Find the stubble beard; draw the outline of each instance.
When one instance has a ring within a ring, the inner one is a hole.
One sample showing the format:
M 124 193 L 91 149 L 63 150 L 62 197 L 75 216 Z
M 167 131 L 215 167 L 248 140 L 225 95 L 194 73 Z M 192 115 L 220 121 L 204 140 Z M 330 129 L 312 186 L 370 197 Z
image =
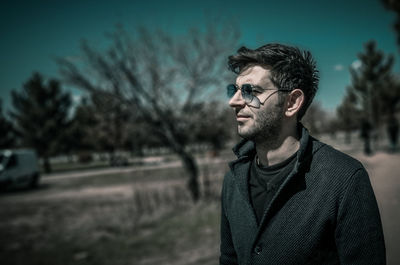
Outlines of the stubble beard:
M 277 104 L 271 108 L 258 113 L 256 117 L 252 120 L 252 124 L 238 124 L 238 134 L 243 138 L 257 142 L 261 142 L 270 145 L 274 145 L 277 141 L 281 132 L 283 119 L 283 109 L 281 105 Z

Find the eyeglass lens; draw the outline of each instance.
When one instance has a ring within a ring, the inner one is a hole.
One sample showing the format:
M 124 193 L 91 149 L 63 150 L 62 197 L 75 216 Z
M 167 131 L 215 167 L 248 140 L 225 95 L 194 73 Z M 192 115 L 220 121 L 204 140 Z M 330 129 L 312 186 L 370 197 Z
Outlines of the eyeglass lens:
M 249 84 L 244 84 L 243 86 L 242 84 L 241 92 L 242 96 L 247 103 L 249 103 L 251 102 L 253 98 L 252 91 L 252 86 Z M 235 94 L 238 88 L 236 85 L 232 84 L 231 84 L 227 86 L 227 94 L 229 98 L 232 98 Z

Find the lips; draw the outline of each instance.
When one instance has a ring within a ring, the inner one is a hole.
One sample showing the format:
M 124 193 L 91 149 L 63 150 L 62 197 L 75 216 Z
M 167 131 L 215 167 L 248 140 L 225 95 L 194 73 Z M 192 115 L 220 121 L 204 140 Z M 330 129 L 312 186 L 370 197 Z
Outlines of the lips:
M 245 121 L 251 118 L 251 117 L 250 115 L 242 114 L 236 114 L 236 117 L 237 121 Z

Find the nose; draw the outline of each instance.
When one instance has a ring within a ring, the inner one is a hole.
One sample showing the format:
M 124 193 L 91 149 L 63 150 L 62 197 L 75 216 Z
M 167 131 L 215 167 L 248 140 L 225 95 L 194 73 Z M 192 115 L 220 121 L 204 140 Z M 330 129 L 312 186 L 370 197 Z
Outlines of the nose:
M 245 103 L 245 101 L 241 94 L 241 90 L 238 89 L 234 95 L 229 101 L 229 106 L 234 108 L 237 107 L 244 107 Z

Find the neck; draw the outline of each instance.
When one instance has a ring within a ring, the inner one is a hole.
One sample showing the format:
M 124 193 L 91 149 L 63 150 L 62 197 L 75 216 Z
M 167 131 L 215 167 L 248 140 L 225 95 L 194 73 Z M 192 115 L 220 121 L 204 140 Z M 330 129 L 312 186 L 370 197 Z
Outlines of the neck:
M 290 128 L 282 128 L 281 133 L 272 141 L 268 139 L 259 139 L 255 140 L 256 149 L 257 155 L 259 159 L 260 164 L 266 166 L 270 166 L 281 162 L 285 160 L 297 152 L 300 146 L 299 137 L 298 133 L 297 126 L 293 126 Z

